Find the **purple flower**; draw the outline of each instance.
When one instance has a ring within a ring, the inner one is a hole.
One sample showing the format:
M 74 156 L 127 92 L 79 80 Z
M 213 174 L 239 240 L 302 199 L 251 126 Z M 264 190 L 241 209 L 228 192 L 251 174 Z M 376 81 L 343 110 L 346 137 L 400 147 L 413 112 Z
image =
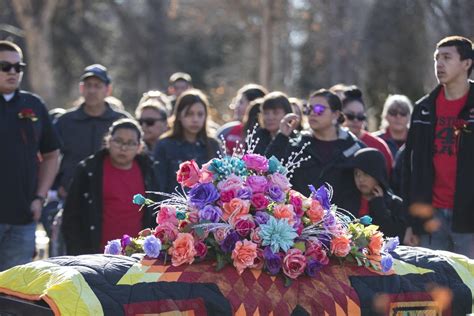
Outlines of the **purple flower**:
M 206 205 L 203 209 L 199 210 L 199 217 L 201 221 L 208 221 L 216 223 L 219 221 L 222 215 L 222 211 L 219 207 L 211 205 Z
M 316 190 L 315 189 L 313 185 L 309 185 L 309 188 L 312 193 L 312 198 L 318 200 L 323 208 L 323 209 L 328 210 L 330 209 L 330 202 L 332 195 L 331 191 L 324 185 L 323 185 Z
M 145 238 L 143 246 L 144 251 L 147 256 L 151 258 L 157 258 L 159 257 L 162 246 L 160 239 L 156 238 L 154 235 L 150 235 Z
M 249 176 L 246 180 L 246 185 L 250 187 L 253 193 L 261 193 L 265 192 L 268 182 L 265 176 L 252 175 L 254 176 Z
M 263 250 L 264 261 L 264 265 L 265 267 L 271 275 L 275 275 L 279 273 L 281 269 L 282 265 L 282 260 L 278 253 L 277 254 L 273 253 L 270 247 L 266 247 L 264 251 Z
M 125 234 L 124 234 L 121 240 L 121 245 L 122 249 L 125 249 L 127 245 L 128 246 L 131 242 L 131 237 L 129 235 Z
M 243 200 L 250 200 L 252 196 L 252 192 L 251 188 L 245 186 L 241 188 L 237 191 L 237 198 L 239 198 Z
M 108 241 L 107 245 L 106 245 L 104 250 L 104 254 L 119 255 L 122 253 L 121 240 L 117 239 L 109 241 Z
M 189 198 L 191 204 L 198 209 L 201 209 L 208 204 L 210 204 L 219 199 L 220 195 L 215 186 L 211 183 L 200 184 L 195 186 L 190 190 L 188 194 Z
M 332 212 L 327 212 L 327 213 L 323 220 L 323 227 L 327 230 L 331 231 L 335 230 L 337 225 L 337 221 L 334 213 Z
M 309 258 L 307 261 L 306 267 L 306 271 L 307 275 L 311 277 L 315 277 L 318 272 L 320 271 L 323 266 L 323 264 L 313 258 Z
M 273 201 L 278 202 L 283 202 L 285 198 L 285 194 L 278 185 L 272 184 L 268 186 L 267 191 L 269 196 Z
M 230 234 L 229 232 L 223 241 L 220 246 L 223 252 L 224 251 L 225 253 L 229 253 L 233 251 L 235 247 L 236 242 L 240 240 L 240 237 L 238 233 L 234 231 L 230 232 Z
M 270 217 L 271 216 L 267 213 L 262 211 L 257 211 L 254 216 L 254 220 L 258 225 L 265 224 L 266 224 Z
M 380 261 L 382 272 L 387 272 L 392 268 L 393 264 L 393 257 L 389 254 L 384 254 L 382 257 L 381 261 Z
M 399 246 L 399 238 L 397 237 L 393 237 L 391 238 L 387 238 L 384 247 L 384 252 L 390 252 L 394 251 L 397 246 Z

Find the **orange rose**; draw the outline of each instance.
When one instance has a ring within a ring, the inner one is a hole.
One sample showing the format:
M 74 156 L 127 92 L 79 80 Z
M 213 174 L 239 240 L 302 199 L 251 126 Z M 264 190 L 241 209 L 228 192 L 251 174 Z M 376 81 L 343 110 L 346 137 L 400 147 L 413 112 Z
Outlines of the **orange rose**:
M 295 223 L 295 214 L 293 205 L 289 204 L 284 204 L 286 205 L 276 205 L 273 210 L 273 214 L 275 218 L 280 219 L 287 219 L 289 224 L 292 225 Z
M 229 218 L 232 223 L 234 222 L 241 217 L 249 213 L 250 206 L 250 202 L 246 200 L 242 200 L 238 198 L 233 198 L 231 201 L 223 204 L 223 209 L 224 211 L 222 217 L 225 221 L 229 220 Z
M 193 160 L 189 161 L 185 161 L 179 165 L 179 169 L 176 176 L 177 182 L 182 185 L 187 187 L 191 187 L 199 181 L 200 177 L 200 171 L 197 163 Z
M 348 255 L 351 249 L 350 243 L 350 239 L 345 236 L 341 235 L 339 236 L 335 236 L 331 241 L 331 252 L 335 255 L 339 257 L 344 257 Z
M 172 266 L 179 266 L 185 263 L 189 263 L 189 264 L 193 263 L 196 252 L 194 245 L 194 240 L 193 236 L 189 233 L 179 233 L 177 239 L 173 242 L 173 246 L 169 250 L 169 252 L 172 256 Z
M 313 224 L 318 222 L 322 220 L 324 216 L 324 210 L 320 203 L 316 200 L 312 200 L 310 208 L 306 211 L 306 216 L 310 219 Z
M 383 239 L 383 234 L 380 232 L 376 232 L 375 234 L 371 236 L 368 248 L 371 254 L 376 255 L 380 255 L 381 249 L 382 249 L 384 240 Z
M 247 240 L 242 241 L 237 241 L 231 257 L 233 259 L 233 263 L 240 275 L 247 268 L 253 265 L 255 260 L 257 256 L 257 244 Z

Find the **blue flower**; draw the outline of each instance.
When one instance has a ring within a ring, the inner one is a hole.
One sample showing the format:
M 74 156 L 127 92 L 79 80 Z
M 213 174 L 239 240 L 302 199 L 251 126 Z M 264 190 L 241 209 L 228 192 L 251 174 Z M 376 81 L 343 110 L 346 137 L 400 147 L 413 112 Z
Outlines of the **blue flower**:
M 235 247 L 236 242 L 240 240 L 240 236 L 236 231 L 232 231 L 231 233 L 230 231 L 220 245 L 221 248 L 225 253 L 229 253 L 233 251 Z
M 116 239 L 114 240 L 108 241 L 107 245 L 106 245 L 104 250 L 104 254 L 119 255 L 122 253 L 121 239 Z
M 313 185 L 309 185 L 308 187 L 312 193 L 312 198 L 318 200 L 323 208 L 323 209 L 328 210 L 330 209 L 331 191 L 324 185 L 323 185 L 316 190 Z
M 294 240 L 298 235 L 293 227 L 288 224 L 288 219 L 275 219 L 272 215 L 267 222 L 267 223 L 260 225 L 260 236 L 262 239 L 262 245 L 265 246 L 269 245 L 274 253 L 278 253 L 281 248 L 285 253 L 293 246 Z
M 186 218 L 186 214 L 183 212 L 176 212 L 176 216 L 178 220 L 184 220 Z
M 270 217 L 271 216 L 267 213 L 262 211 L 257 211 L 254 216 L 254 221 L 259 225 L 261 225 L 267 223 Z
M 133 204 L 140 205 L 144 205 L 146 201 L 146 198 L 141 194 L 137 194 L 133 196 Z
M 265 267 L 271 275 L 275 275 L 279 273 L 282 265 L 282 260 L 279 254 L 277 253 L 278 254 L 273 253 L 270 247 L 266 247 L 263 252 L 264 262 Z
M 392 268 L 393 264 L 393 257 L 389 254 L 383 254 L 382 257 L 381 261 L 380 261 L 382 272 L 387 272 Z
M 363 216 L 359 219 L 360 223 L 366 226 L 370 225 L 372 223 L 372 219 L 369 215 L 365 215 Z
M 386 239 L 385 244 L 383 248 L 383 251 L 386 252 L 390 252 L 394 251 L 397 246 L 399 246 L 400 242 L 399 241 L 399 237 L 392 237 Z
M 157 258 L 159 257 L 162 246 L 161 241 L 153 235 L 150 235 L 145 238 L 143 246 L 144 251 L 147 256 L 151 258 Z
M 306 271 L 307 275 L 311 277 L 315 277 L 320 270 L 322 269 L 323 265 L 322 263 L 317 260 L 313 258 L 309 258 L 308 262 L 307 260 Z
M 245 186 L 241 188 L 237 191 L 237 197 L 244 200 L 250 200 L 252 196 L 252 192 L 251 188 Z
M 189 199 L 192 205 L 199 209 L 203 209 L 206 205 L 210 204 L 219 199 L 220 195 L 213 183 L 205 183 L 203 184 L 199 184 L 193 187 L 188 193 Z
M 201 221 L 203 220 L 212 222 L 216 223 L 219 222 L 223 212 L 222 211 L 219 207 L 211 205 L 206 205 L 203 209 L 199 210 L 198 214 Z
M 278 185 L 272 184 L 274 185 L 270 185 L 267 189 L 268 194 L 271 199 L 276 202 L 283 202 L 285 198 L 285 194 Z

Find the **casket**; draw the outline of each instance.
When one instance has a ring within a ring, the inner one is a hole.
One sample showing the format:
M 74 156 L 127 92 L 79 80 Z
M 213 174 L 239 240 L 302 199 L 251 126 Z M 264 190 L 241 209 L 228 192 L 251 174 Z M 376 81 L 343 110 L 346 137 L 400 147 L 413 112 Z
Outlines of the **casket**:
M 55 315 L 168 315 L 172 314 L 195 315 L 408 315 L 464 315 L 473 312 L 474 261 L 463 256 L 447 252 L 399 246 L 394 253 L 394 267 L 388 274 L 335 260 L 321 270 L 315 278 L 301 277 L 286 285 L 283 276 L 271 276 L 259 270 L 246 270 L 240 275 L 231 265 L 217 272 L 212 262 L 204 262 L 176 267 L 154 259 L 105 255 L 93 255 L 56 257 L 15 267 L 0 273 L 0 315 L 27 315 L 29 308 L 37 308 L 38 314 L 49 309 Z

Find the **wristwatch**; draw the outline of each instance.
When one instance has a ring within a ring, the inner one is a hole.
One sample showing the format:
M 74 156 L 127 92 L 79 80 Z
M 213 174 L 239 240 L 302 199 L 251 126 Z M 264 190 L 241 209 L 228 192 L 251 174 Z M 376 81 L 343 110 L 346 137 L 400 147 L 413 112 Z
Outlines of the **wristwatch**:
M 40 200 L 42 203 L 43 205 L 45 202 L 46 198 L 42 196 L 37 194 L 37 196 L 36 194 L 33 198 L 33 200 Z

